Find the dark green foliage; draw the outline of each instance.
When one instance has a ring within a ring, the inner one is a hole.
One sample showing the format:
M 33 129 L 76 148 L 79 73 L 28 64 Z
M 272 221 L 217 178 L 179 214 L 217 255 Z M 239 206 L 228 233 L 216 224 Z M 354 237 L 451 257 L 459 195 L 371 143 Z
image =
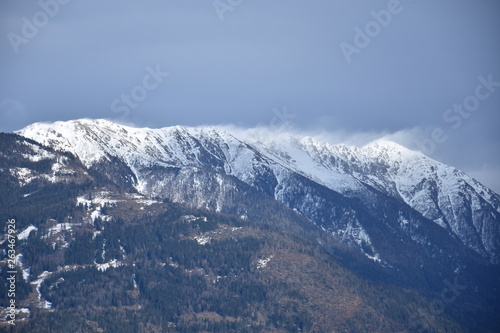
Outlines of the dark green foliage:
M 91 232 L 83 232 L 76 235 L 75 240 L 69 246 L 65 253 L 65 263 L 69 265 L 77 264 L 78 265 L 91 264 L 94 262 L 96 250 L 96 242 L 93 241 Z
M 44 271 L 55 271 L 60 264 L 62 264 L 62 260 L 57 260 L 56 251 L 52 246 L 45 241 L 36 236 L 31 238 L 20 246 L 20 250 L 23 255 L 23 261 L 26 267 L 31 267 L 31 273 L 35 276 Z
M 100 271 L 94 267 L 81 268 L 74 271 L 57 274 L 55 274 L 45 280 L 41 287 L 41 291 L 56 309 L 66 309 L 82 307 L 114 307 L 126 306 L 135 304 L 134 298 L 127 292 L 133 290 L 132 272 L 130 268 L 125 267 L 109 268 L 105 271 Z

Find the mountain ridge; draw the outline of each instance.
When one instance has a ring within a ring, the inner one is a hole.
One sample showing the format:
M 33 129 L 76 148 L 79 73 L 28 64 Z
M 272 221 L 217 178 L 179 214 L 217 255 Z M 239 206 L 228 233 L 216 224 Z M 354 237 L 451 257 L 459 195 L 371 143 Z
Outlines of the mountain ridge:
M 396 143 L 385 140 L 376 140 L 362 147 L 350 146 L 343 144 L 334 145 L 314 138 L 259 130 L 233 131 L 213 126 L 205 127 L 190 127 L 176 126 L 157 129 L 129 127 L 106 120 L 82 119 L 48 124 L 36 123 L 16 132 L 43 144 L 74 153 L 88 167 L 101 161 L 117 158 L 128 166 L 137 180 L 134 185 L 144 195 L 157 195 L 149 183 L 145 171 L 152 167 L 198 167 L 233 176 L 283 202 L 282 185 L 291 174 L 298 174 L 345 196 L 364 200 L 375 195 L 372 189 L 402 201 L 458 238 L 467 246 L 476 252 L 496 262 L 500 251 L 500 196 L 456 168 L 448 166 Z

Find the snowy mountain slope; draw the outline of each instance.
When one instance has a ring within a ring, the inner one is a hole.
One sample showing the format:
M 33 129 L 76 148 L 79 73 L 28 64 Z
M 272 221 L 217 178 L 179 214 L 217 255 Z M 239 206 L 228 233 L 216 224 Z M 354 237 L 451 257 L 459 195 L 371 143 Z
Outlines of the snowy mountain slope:
M 361 245 L 369 241 L 369 236 L 356 219 L 338 224 L 333 223 L 328 215 L 316 213 L 317 209 L 324 209 L 306 197 L 289 201 L 293 194 L 293 188 L 297 185 L 290 182 L 292 172 L 287 168 L 266 157 L 256 149 L 226 132 L 213 128 L 189 128 L 175 127 L 156 130 L 125 127 L 102 120 L 81 120 L 68 122 L 57 122 L 53 124 L 34 124 L 21 131 L 22 135 L 33 138 L 46 145 L 73 152 L 89 167 L 106 165 L 115 157 L 124 162 L 133 173 L 137 180 L 136 187 L 141 193 L 151 196 L 167 197 L 171 200 L 190 204 L 196 207 L 234 213 L 223 209 L 232 206 L 230 198 L 234 198 L 235 186 L 223 174 L 231 175 L 295 209 L 317 224 L 342 234 L 342 240 L 348 243 Z M 126 178 L 131 179 L 127 169 L 121 168 Z M 203 169 L 222 174 L 208 175 Z
M 129 168 L 128 180 L 143 194 L 150 195 L 166 193 L 155 169 L 180 168 L 186 172 L 194 172 L 195 168 L 233 176 L 295 209 L 320 226 L 327 227 L 330 231 L 359 244 L 369 236 L 362 226 L 353 228 L 354 220 L 342 227 L 334 222 L 330 227 L 325 223 L 329 216 L 322 211 L 321 199 L 311 196 L 293 197 L 291 190 L 296 185 L 297 175 L 350 198 L 359 198 L 371 212 L 378 209 L 367 204 L 380 205 L 382 193 L 416 210 L 481 255 L 496 259 L 500 251 L 500 196 L 458 170 L 431 159 L 420 153 L 411 151 L 393 142 L 377 141 L 363 147 L 335 145 L 312 138 L 254 130 L 238 131 L 210 127 L 188 128 L 178 126 L 160 129 L 136 128 L 120 125 L 104 120 L 83 120 L 30 125 L 17 133 L 54 148 L 72 152 L 88 167 L 117 159 Z
M 330 188 L 348 196 L 361 197 L 366 193 L 366 184 L 393 197 L 401 199 L 424 216 L 456 235 L 466 244 L 482 255 L 493 255 L 499 251 L 498 236 L 500 232 L 499 224 L 500 218 L 500 196 L 459 170 L 436 161 L 420 153 L 412 151 L 394 142 L 379 140 L 362 147 L 334 145 L 307 137 L 303 138 L 286 135 L 277 138 L 268 136 L 260 137 L 254 133 L 247 138 L 259 138 L 254 141 L 256 146 L 261 147 L 268 153 L 290 168 Z

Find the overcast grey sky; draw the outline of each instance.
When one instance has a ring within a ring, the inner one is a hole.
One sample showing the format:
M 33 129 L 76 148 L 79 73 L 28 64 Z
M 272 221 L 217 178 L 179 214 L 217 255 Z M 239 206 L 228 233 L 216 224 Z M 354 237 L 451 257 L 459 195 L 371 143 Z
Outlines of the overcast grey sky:
M 160 127 L 175 125 L 230 124 L 247 127 L 285 124 L 299 130 L 341 132 L 345 135 L 358 134 L 398 133 L 392 137 L 441 161 L 459 167 L 500 193 L 500 34 L 500 2 L 496 0 L 392 0 L 388 1 L 222 0 L 210 1 L 54 0 L 28 1 L 0 0 L 0 26 L 2 37 L 0 43 L 0 131 L 13 131 L 33 122 L 64 120 L 86 117 L 113 119 L 141 126 Z

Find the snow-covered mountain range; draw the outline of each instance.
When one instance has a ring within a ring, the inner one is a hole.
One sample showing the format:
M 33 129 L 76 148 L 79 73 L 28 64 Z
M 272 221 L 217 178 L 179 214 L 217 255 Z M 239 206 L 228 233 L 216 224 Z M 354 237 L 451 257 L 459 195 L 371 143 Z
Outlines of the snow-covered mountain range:
M 365 255 L 377 262 L 386 262 L 389 251 L 381 240 L 384 233 L 391 233 L 402 239 L 406 237 L 419 246 L 429 246 L 442 253 L 445 246 L 439 243 L 439 235 L 448 235 L 451 241 L 457 241 L 477 254 L 493 262 L 500 256 L 500 196 L 461 171 L 390 141 L 379 140 L 362 147 L 333 144 L 313 138 L 256 129 L 238 130 L 215 127 L 170 127 L 158 129 L 128 127 L 105 120 L 80 120 L 32 124 L 16 133 L 55 149 L 71 152 L 88 168 L 104 168 L 111 177 L 133 187 L 146 196 L 167 198 L 199 207 L 225 211 L 232 209 L 243 217 L 249 213 L 248 209 L 238 208 L 237 201 L 242 182 L 295 210 L 321 228 L 345 243 L 358 246 Z

